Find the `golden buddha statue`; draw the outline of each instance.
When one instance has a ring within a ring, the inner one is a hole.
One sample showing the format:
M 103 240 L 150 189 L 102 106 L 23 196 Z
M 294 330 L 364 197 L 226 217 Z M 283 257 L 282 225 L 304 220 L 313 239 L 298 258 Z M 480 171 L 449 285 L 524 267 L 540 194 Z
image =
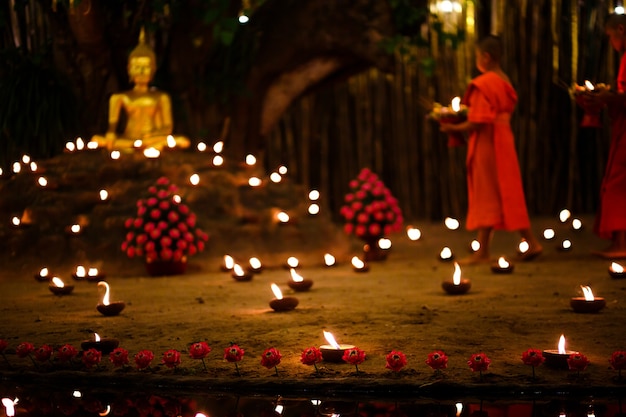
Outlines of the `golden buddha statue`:
M 139 45 L 129 54 L 128 71 L 130 80 L 134 83 L 134 87 L 128 91 L 113 94 L 109 101 L 108 129 L 105 136 L 95 135 L 91 140 L 97 142 L 99 147 L 105 147 L 109 149 L 130 149 L 137 148 L 136 140 L 141 140 L 140 148 L 148 148 L 153 147 L 160 150 L 168 146 L 175 146 L 183 148 L 189 147 L 190 143 L 189 139 L 183 136 L 172 136 L 173 126 L 173 120 L 171 110 L 171 101 L 168 94 L 149 86 L 156 71 L 156 57 L 154 52 L 145 42 L 145 34 L 142 28 L 139 39 Z M 121 111 L 124 111 L 127 120 L 122 133 L 118 135 Z M 168 145 L 168 136 L 170 141 Z

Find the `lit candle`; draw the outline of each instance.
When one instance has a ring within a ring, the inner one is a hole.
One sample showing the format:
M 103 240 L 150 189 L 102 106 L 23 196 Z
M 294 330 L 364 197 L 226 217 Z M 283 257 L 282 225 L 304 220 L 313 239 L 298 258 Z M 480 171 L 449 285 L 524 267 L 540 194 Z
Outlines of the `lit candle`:
M 577 218 L 574 218 L 572 221 L 571 225 L 573 230 L 577 231 L 582 230 L 583 225 L 581 220 Z
M 78 235 L 82 232 L 82 228 L 81 227 L 79 224 L 74 224 L 72 225 L 67 227 L 66 229 L 66 233 L 73 236 Z
M 189 182 L 193 185 L 195 186 L 199 184 L 200 180 L 200 178 L 198 174 L 192 174 L 189 179 Z
M 382 238 L 373 243 L 367 243 L 363 246 L 364 258 L 365 262 L 376 261 L 381 261 L 386 259 L 391 248 L 392 244 L 390 239 Z
M 102 286 L 105 288 L 105 292 L 100 303 L 96 307 L 98 311 L 102 314 L 106 316 L 115 316 L 119 314 L 125 307 L 125 302 L 121 301 L 110 302 L 110 288 L 108 283 L 104 281 L 98 282 L 98 286 Z
M 168 148 L 170 148 L 171 149 L 176 147 L 176 142 L 175 138 L 171 135 L 168 135 L 166 139 Z
M 590 287 L 588 286 L 581 286 L 583 293 L 584 297 L 572 297 L 570 301 L 570 305 L 575 312 L 580 313 L 595 313 L 603 309 L 606 305 L 605 299 L 600 297 L 595 297 Z
M 224 158 L 220 155 L 215 155 L 212 160 L 213 165 L 217 167 L 223 165 L 224 162 Z
M 410 226 L 406 228 L 408 238 L 412 241 L 416 241 L 420 239 L 421 237 L 421 233 L 420 229 Z
M 324 336 L 328 344 L 319 346 L 322 353 L 322 359 L 327 362 L 344 363 L 342 358 L 345 350 L 352 349 L 356 346 L 352 345 L 346 344 L 338 344 L 335 338 L 331 332 L 323 331 Z
M 231 275 L 234 280 L 243 282 L 245 281 L 249 281 L 252 279 L 253 275 L 252 273 L 245 270 L 239 264 L 235 263 L 233 266 Z
M 558 248 L 559 250 L 564 251 L 568 251 L 572 248 L 572 244 L 570 240 L 568 239 L 566 239 L 562 241 L 561 244 Z
M 543 235 L 546 240 L 550 240 L 554 238 L 555 236 L 555 232 L 553 229 L 549 228 L 548 228 L 544 230 Z
M 157 149 L 153 147 L 152 147 L 145 149 L 143 152 L 144 156 L 148 159 L 154 160 L 160 157 L 160 151 Z
M 351 258 L 351 263 L 354 271 L 357 272 L 365 272 L 369 271 L 369 267 L 367 263 L 362 260 L 357 256 L 353 256 L 352 260 Z
M 470 280 L 462 278 L 461 273 L 461 269 L 458 263 L 454 261 L 454 269 L 453 278 L 450 280 L 444 280 L 442 283 L 442 287 L 448 294 L 455 295 L 464 294 L 468 292 L 471 287 L 471 283 Z
M 524 255 L 528 251 L 530 247 L 528 243 L 524 240 L 523 240 L 519 243 L 518 248 L 518 252 L 520 255 Z
M 567 361 L 570 355 L 578 352 L 566 350 L 565 345 L 566 341 L 564 335 L 561 335 L 559 339 L 558 345 L 556 350 L 543 350 L 543 355 L 545 359 L 544 364 L 549 367 L 560 369 L 568 369 L 569 367 Z
M 213 151 L 216 153 L 221 153 L 223 150 L 224 145 L 223 141 L 217 141 L 213 146 Z
M 293 297 L 283 297 L 282 292 L 276 284 L 272 283 L 271 286 L 272 291 L 275 297 L 274 299 L 270 301 L 270 306 L 274 311 L 279 312 L 289 311 L 295 309 L 299 302 L 297 298 Z
M 35 274 L 35 279 L 39 281 L 43 281 L 47 282 L 50 281 L 50 273 L 48 268 L 47 267 L 43 267 L 39 272 L 38 274 Z
M 291 268 L 290 270 L 291 280 L 288 281 L 288 286 L 295 291 L 298 292 L 308 291 L 311 287 L 313 285 L 313 281 L 309 279 L 306 279 L 297 273 L 295 269 Z
M 444 221 L 444 223 L 447 228 L 451 230 L 455 230 L 459 228 L 460 226 L 460 224 L 458 220 L 450 217 L 446 217 Z
M 454 256 L 450 248 L 448 247 L 444 247 L 441 251 L 439 255 L 439 259 L 444 262 L 451 261 L 454 259 Z
M 275 172 L 272 172 L 270 175 L 270 180 L 274 183 L 279 183 L 282 181 L 282 177 L 279 173 Z
M 9 398 L 2 398 L 2 403 L 5 408 L 5 413 L 7 417 L 14 417 L 15 415 L 15 405 L 18 401 L 18 399 L 12 400 Z
M 560 211 L 559 216 L 559 220 L 563 223 L 564 223 L 571 217 L 571 213 L 568 209 L 564 209 Z
M 84 351 L 93 348 L 105 354 L 109 354 L 116 348 L 119 346 L 119 342 L 117 339 L 109 338 L 101 338 L 98 333 L 94 333 L 94 337 L 92 340 L 88 340 L 81 342 L 81 347 Z
M 324 256 L 324 262 L 325 266 L 329 267 L 337 265 L 336 264 L 336 259 L 332 254 L 328 253 L 327 252 Z
M 253 187 L 257 187 L 261 185 L 262 184 L 262 180 L 260 178 L 256 177 L 250 177 L 248 181 L 249 186 Z
M 500 256 L 497 261 L 497 262 L 492 265 L 491 268 L 492 272 L 496 273 L 497 274 L 508 274 L 512 273 L 514 269 L 514 265 L 504 258 L 506 257 Z
M 103 189 L 102 188 L 99 192 L 99 196 L 101 201 L 106 201 L 108 199 L 109 195 L 107 190 Z
M 311 215 L 315 215 L 319 214 L 320 210 L 319 204 L 313 203 L 309 205 L 308 212 Z
M 55 295 L 61 296 L 70 294 L 73 291 L 74 287 L 73 285 L 66 285 L 63 280 L 55 276 L 56 277 L 52 277 L 49 287 L 49 290 Z
M 199 142 L 197 145 L 197 150 L 200 152 L 205 152 L 207 148 L 207 145 L 203 142 Z
M 248 262 L 250 271 L 254 273 L 261 273 L 263 270 L 263 266 L 260 260 L 256 257 L 251 257 Z
M 311 190 L 308 195 L 310 201 L 316 201 L 320 198 L 320 194 L 318 190 Z
M 479 244 L 481 243 L 476 240 L 473 240 L 470 244 L 470 252 L 477 252 L 480 248 L 481 245 Z
M 255 165 L 256 163 L 256 157 L 253 155 L 252 154 L 248 154 L 246 157 L 245 162 L 247 166 L 251 167 Z
M 624 271 L 624 267 L 616 262 L 612 262 L 609 268 L 609 274 L 612 278 L 616 278 L 617 279 L 622 278 L 625 276 Z
M 289 222 L 290 218 L 290 217 L 287 213 L 283 211 L 279 211 L 276 215 L 276 218 L 279 224 L 285 224 Z
M 233 268 L 235 263 L 233 257 L 227 254 L 223 256 L 223 261 L 221 265 L 221 270 L 225 272 L 231 271 Z
M 286 269 L 296 268 L 300 266 L 300 263 L 297 257 L 291 256 L 287 259 L 285 266 Z

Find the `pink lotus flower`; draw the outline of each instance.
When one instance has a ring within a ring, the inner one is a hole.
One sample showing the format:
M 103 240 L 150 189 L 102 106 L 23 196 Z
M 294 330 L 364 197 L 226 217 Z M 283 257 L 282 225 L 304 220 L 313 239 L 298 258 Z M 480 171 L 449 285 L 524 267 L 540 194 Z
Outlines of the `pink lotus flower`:
M 189 353 L 191 358 L 196 359 L 201 359 L 204 367 L 204 370 L 208 372 L 204 359 L 212 350 L 206 342 L 202 341 L 203 342 L 197 342 L 192 344 L 189 348 Z
M 90 369 L 94 366 L 96 366 L 100 363 L 102 354 L 101 352 L 94 348 L 87 349 L 89 350 L 84 351 L 82 357 L 82 361 L 86 368 Z
M 148 350 L 141 350 L 135 355 L 134 360 L 136 365 L 139 370 L 142 370 L 148 368 L 154 358 L 154 355 L 152 351 Z
M 45 362 L 49 360 L 50 360 L 51 356 L 52 356 L 53 350 L 51 346 L 45 344 L 40 347 L 34 350 L 33 354 L 36 360 L 40 362 Z
M 164 353 L 162 359 L 162 363 L 169 368 L 176 368 L 181 363 L 180 354 L 176 349 L 170 349 L 165 352 Z
M 426 361 L 426 364 L 436 371 L 439 371 L 443 369 L 447 368 L 448 358 L 443 351 L 438 350 L 433 352 L 429 353 Z
M 590 362 L 586 356 L 580 353 L 572 353 L 567 360 L 569 369 L 576 371 L 580 374 L 580 371 L 584 371 Z
M 302 352 L 300 360 L 303 364 L 308 365 L 313 365 L 317 374 L 319 371 L 316 364 L 322 361 L 323 359 L 321 350 L 318 348 L 313 346 L 306 349 Z
M 480 372 L 480 378 L 482 381 L 482 372 L 488 369 L 491 362 L 487 355 L 481 352 L 482 353 L 473 354 L 470 358 L 467 363 L 470 368 L 473 372 Z
M 278 372 L 277 366 L 280 362 L 282 357 L 279 350 L 273 347 L 265 350 L 261 357 L 261 365 L 269 369 L 274 367 L 277 376 Z
M 529 349 L 523 353 L 521 359 L 523 363 L 527 365 L 532 366 L 533 380 L 535 377 L 535 367 L 539 366 L 546 360 L 543 356 L 542 351 L 537 349 Z
M 70 361 L 75 357 L 76 357 L 78 353 L 77 349 L 73 346 L 69 344 L 65 344 L 57 350 L 56 355 L 56 359 L 60 362 L 64 363 Z
M 407 363 L 407 360 L 405 354 L 399 351 L 391 351 L 386 357 L 386 368 L 390 369 L 396 372 L 400 371 Z
M 245 352 L 242 348 L 235 344 L 230 344 L 232 345 L 224 349 L 224 358 L 227 362 L 234 363 L 236 368 L 237 375 L 241 375 L 237 363 L 242 360 Z

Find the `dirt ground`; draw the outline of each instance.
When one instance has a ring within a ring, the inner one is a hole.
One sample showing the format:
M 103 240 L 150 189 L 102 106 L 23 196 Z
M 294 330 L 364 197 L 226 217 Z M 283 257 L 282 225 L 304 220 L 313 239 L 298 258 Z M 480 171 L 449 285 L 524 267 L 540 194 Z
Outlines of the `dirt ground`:
M 466 255 L 473 235 L 465 230 L 448 230 L 440 223 L 413 223 L 422 230 L 422 239 L 413 243 L 403 233 L 392 237 L 393 246 L 386 261 L 371 263 L 368 273 L 355 273 L 348 263 L 349 253 L 341 256 L 337 267 L 327 268 L 294 246 L 292 255 L 308 257 L 298 272 L 315 283 L 309 292 L 294 293 L 287 286 L 289 271 L 279 267 L 265 270 L 248 282 L 238 282 L 220 268 L 222 255 L 211 251 L 191 259 L 187 274 L 170 277 L 107 275 L 114 300 L 124 300 L 127 308 L 117 317 L 106 317 L 95 311 L 101 292 L 96 284 L 63 277 L 76 288 L 70 296 L 53 296 L 47 285 L 32 278 L 41 266 L 32 261 L 32 274 L 11 273 L 11 265 L 4 265 L 0 285 L 0 337 L 9 343 L 6 356 L 11 368 L 0 360 L 0 372 L 6 380 L 51 381 L 106 381 L 119 387 L 144 385 L 231 390 L 298 392 L 368 392 L 406 394 L 456 395 L 475 392 L 519 394 L 527 391 L 612 393 L 624 391 L 625 385 L 607 363 L 613 351 L 626 349 L 626 333 L 623 326 L 626 303 L 626 281 L 609 277 L 607 270 L 611 262 L 591 256 L 590 251 L 606 244 L 591 234 L 592 216 L 583 216 L 583 231 L 573 231 L 569 223 L 561 224 L 557 218 L 533 218 L 533 228 L 539 235 L 547 226 L 556 229 L 556 239 L 543 241 L 545 254 L 531 262 L 515 262 L 517 235 L 501 232 L 495 234 L 493 256 L 504 254 L 516 264 L 513 275 L 492 274 L 489 265 L 464 266 L 462 275 L 473 283 L 469 294 L 451 297 L 442 290 L 441 281 L 452 278 L 453 266 L 437 259 L 442 246 L 449 246 L 459 258 Z M 143 348 L 156 353 L 151 372 L 140 372 L 134 369 L 117 370 L 105 359 L 97 371 L 46 364 L 35 368 L 31 360 L 17 358 L 13 351 L 20 342 L 58 346 L 69 343 L 79 348 L 82 341 L 92 338 L 95 331 L 104 338 L 114 338 L 133 355 Z M 587 369 L 580 373 L 540 366 L 536 380 L 531 379 L 532 369 L 521 362 L 521 353 L 530 348 L 555 349 L 560 335 L 565 334 L 568 349 L 581 352 L 591 360 Z M 368 355 L 356 374 L 354 365 L 321 362 L 319 374 L 299 361 L 304 348 L 325 344 L 323 329 L 332 332 L 339 343 L 354 344 Z M 577 314 L 570 309 L 570 297 L 581 296 L 580 284 L 590 285 L 596 296 L 605 298 L 608 306 L 598 314 Z M 272 282 L 279 284 L 285 295 L 298 297 L 299 304 L 294 311 L 278 313 L 269 308 Z M 206 340 L 213 350 L 206 359 L 207 372 L 186 353 L 191 342 Z M 425 363 L 428 353 L 442 349 L 449 358 L 448 368 L 438 377 Z M 466 364 L 471 354 L 483 352 L 493 361 L 481 380 Z M 238 377 L 233 364 L 223 361 L 223 349 L 233 341 L 245 350 Z M 385 368 L 385 357 L 392 349 L 405 352 L 409 364 L 397 374 Z M 260 365 L 261 353 L 272 346 L 283 354 L 277 373 Z M 182 363 L 175 371 L 159 365 L 163 352 L 169 349 L 181 350 Z M 572 239 L 572 249 L 566 252 L 556 249 L 561 239 Z M 355 240 L 352 250 L 358 254 L 360 245 Z

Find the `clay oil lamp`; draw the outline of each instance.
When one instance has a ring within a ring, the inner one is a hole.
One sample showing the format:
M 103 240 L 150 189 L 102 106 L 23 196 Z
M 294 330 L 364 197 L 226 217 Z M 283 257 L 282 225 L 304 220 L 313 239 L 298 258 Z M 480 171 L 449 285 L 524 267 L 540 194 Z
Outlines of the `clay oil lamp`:
M 323 331 L 325 339 L 329 343 L 320 346 L 320 352 L 321 350 L 323 360 L 327 362 L 342 363 L 344 362 L 342 358 L 345 350 L 352 349 L 355 347 L 354 345 L 342 344 L 337 343 L 332 333 L 325 331 Z
M 263 270 L 263 266 L 260 260 L 256 257 L 251 257 L 248 262 L 249 263 L 249 267 L 248 268 L 250 272 L 260 274 Z
M 295 269 L 291 268 L 290 270 L 291 280 L 288 281 L 288 286 L 292 289 L 297 292 L 303 292 L 309 290 L 313 284 L 313 280 L 303 278 L 302 276 L 297 273 Z
M 110 302 L 110 288 L 108 283 L 104 281 L 98 282 L 98 286 L 102 286 L 105 288 L 105 292 L 101 301 L 96 307 L 99 312 L 105 316 L 115 316 L 119 314 L 125 307 L 125 302 L 121 301 Z
M 233 268 L 235 263 L 233 257 L 227 254 L 223 256 L 223 261 L 220 267 L 222 271 L 227 272 L 231 271 Z
M 461 279 L 461 269 L 458 263 L 454 262 L 454 269 L 453 278 L 450 280 L 444 280 L 442 283 L 442 287 L 448 294 L 455 295 L 465 294 L 470 290 L 471 286 L 471 281 L 467 279 Z
M 500 256 L 497 261 L 497 262 L 490 266 L 493 273 L 498 274 L 508 274 L 512 273 L 514 269 L 514 265 L 508 261 L 505 257 L 501 256 Z
M 609 274 L 612 278 L 618 279 L 623 278 L 626 276 L 624 272 L 624 267 L 616 262 L 612 262 L 608 270 Z
M 562 334 L 559 339 L 558 345 L 556 350 L 553 349 L 549 350 L 543 350 L 543 356 L 545 360 L 544 364 L 549 367 L 557 369 L 568 369 L 569 367 L 567 361 L 570 355 L 578 352 L 566 350 L 565 347 L 565 338 Z
M 253 273 L 250 272 L 243 269 L 239 264 L 235 263 L 233 267 L 231 275 L 234 280 L 241 282 L 249 281 L 253 278 Z
M 332 254 L 328 253 L 327 252 L 324 256 L 324 265 L 327 267 L 332 267 L 337 265 L 336 259 Z
M 43 267 L 39 272 L 40 273 L 35 274 L 34 276 L 37 281 L 46 282 L 50 281 L 51 277 L 50 271 L 47 267 Z
M 386 238 L 382 238 L 374 242 L 370 242 L 363 245 L 363 254 L 365 262 L 374 261 L 381 261 L 386 259 L 391 248 L 391 240 Z
M 354 271 L 359 273 L 368 272 L 369 270 L 369 265 L 358 257 L 359 256 L 354 256 L 351 260 L 352 267 Z
M 284 268 L 288 270 L 295 268 L 301 267 L 300 262 L 297 257 L 292 256 L 290 257 L 289 257 L 284 265 Z
M 450 248 L 448 247 L 444 247 L 439 254 L 439 260 L 445 262 L 449 262 L 453 260 L 454 259 L 454 255 Z
M 66 285 L 63 280 L 55 276 L 50 281 L 49 289 L 53 294 L 58 296 L 67 295 L 71 294 L 74 288 L 74 285 Z
M 94 332 L 94 340 L 86 340 L 81 343 L 81 348 L 85 351 L 92 348 L 96 349 L 104 354 L 108 354 L 112 352 L 116 348 L 119 346 L 119 342 L 117 339 L 109 338 L 100 338 L 99 334 Z
M 606 306 L 606 302 L 604 298 L 599 297 L 595 297 L 590 287 L 588 286 L 581 286 L 583 293 L 584 297 L 572 297 L 570 301 L 570 305 L 575 312 L 580 313 L 595 313 L 600 311 Z
M 421 237 L 421 230 L 412 226 L 408 226 L 406 230 L 407 236 L 411 241 L 416 241 L 420 239 Z
M 274 294 L 275 298 L 271 300 L 269 304 L 272 309 L 277 312 L 283 312 L 293 310 L 298 305 L 299 301 L 296 297 L 283 297 L 282 292 L 276 284 L 272 283 L 271 286 L 272 291 Z

